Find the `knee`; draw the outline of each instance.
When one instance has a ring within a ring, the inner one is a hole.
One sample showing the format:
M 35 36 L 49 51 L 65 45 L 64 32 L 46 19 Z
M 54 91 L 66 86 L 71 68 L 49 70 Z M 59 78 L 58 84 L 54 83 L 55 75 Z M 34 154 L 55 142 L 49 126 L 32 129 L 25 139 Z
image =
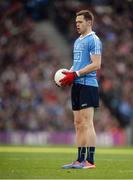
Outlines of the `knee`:
M 82 128 L 88 127 L 88 120 L 87 122 L 86 118 L 80 117 L 76 119 L 75 118 L 74 123 L 75 127 L 79 129 L 84 129 Z
M 82 120 L 81 120 L 83 125 L 86 126 L 90 127 L 90 129 L 93 125 L 93 116 L 92 118 L 89 114 L 85 113 L 81 113 L 81 115 L 80 115 Z
M 74 119 L 74 123 L 75 127 L 78 127 L 81 123 L 81 118 L 79 117 Z
M 85 115 L 81 116 L 80 118 L 76 119 L 75 118 L 74 124 L 76 128 L 84 129 L 87 128 L 88 129 L 89 127 L 89 129 L 93 128 L 93 120 L 90 119 Z

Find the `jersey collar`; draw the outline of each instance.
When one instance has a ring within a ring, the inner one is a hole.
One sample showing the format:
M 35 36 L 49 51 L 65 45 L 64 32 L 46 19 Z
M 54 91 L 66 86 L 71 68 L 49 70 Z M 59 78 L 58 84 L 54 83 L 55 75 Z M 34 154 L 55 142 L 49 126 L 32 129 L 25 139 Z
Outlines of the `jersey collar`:
M 96 33 L 93 31 L 91 31 L 91 32 L 82 37 L 81 35 L 79 38 L 80 40 L 86 37 L 87 36 L 94 34 Z

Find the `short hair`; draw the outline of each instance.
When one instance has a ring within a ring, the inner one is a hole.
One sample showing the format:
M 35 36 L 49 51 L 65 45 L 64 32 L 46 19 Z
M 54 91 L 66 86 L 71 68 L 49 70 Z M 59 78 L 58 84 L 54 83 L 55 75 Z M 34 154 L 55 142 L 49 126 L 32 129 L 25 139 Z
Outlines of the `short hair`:
M 94 18 L 94 16 L 91 11 L 87 10 L 82 10 L 78 12 L 77 11 L 76 16 L 78 16 L 83 15 L 85 20 L 88 21 L 88 20 L 92 21 L 92 25 L 93 24 Z

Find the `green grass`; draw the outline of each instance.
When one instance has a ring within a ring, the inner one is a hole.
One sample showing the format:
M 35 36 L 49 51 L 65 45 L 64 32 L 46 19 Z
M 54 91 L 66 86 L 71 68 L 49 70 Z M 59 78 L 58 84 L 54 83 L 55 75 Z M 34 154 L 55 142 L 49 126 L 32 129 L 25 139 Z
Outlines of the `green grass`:
M 102 148 L 97 148 L 96 155 L 95 160 L 96 158 L 96 163 L 97 167 L 94 169 L 68 169 L 70 170 L 60 168 L 64 164 L 75 160 L 77 151 L 76 148 L 58 147 L 26 147 L 4 146 L 0 146 L 0 178 L 3 179 L 133 179 L 133 148 L 106 148 L 100 149 Z

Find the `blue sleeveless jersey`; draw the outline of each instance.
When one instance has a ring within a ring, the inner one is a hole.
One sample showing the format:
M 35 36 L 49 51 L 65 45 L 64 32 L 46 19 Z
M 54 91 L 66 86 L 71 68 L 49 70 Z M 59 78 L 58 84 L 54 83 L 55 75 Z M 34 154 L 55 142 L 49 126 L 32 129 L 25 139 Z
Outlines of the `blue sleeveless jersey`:
M 73 71 L 77 71 L 92 63 L 91 59 L 91 55 L 95 54 L 97 55 L 101 55 L 102 47 L 101 41 L 95 33 L 96 32 L 92 32 L 81 38 L 80 37 L 75 41 L 74 45 L 73 54 Z M 98 87 L 98 83 L 96 77 L 96 71 L 93 71 L 89 73 L 80 77 L 77 77 L 74 82 L 77 83 L 85 85 L 88 85 Z

